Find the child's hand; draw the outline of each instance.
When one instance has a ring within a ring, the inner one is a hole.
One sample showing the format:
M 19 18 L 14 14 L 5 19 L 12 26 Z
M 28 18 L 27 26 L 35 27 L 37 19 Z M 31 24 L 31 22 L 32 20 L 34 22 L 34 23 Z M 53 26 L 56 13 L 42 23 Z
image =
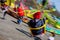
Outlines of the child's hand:
M 26 18 L 21 19 L 24 21 L 22 22 L 28 23 L 30 21 Z

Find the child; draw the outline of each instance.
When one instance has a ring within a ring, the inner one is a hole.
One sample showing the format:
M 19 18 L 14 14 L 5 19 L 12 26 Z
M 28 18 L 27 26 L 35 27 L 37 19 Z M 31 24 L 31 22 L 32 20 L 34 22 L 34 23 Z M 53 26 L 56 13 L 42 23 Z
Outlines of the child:
M 40 35 L 44 32 L 44 28 L 41 28 L 41 30 L 39 27 L 43 26 L 45 22 L 44 18 L 43 20 L 42 18 L 41 20 L 42 14 L 41 12 L 37 12 L 33 15 L 33 19 L 28 22 L 28 24 L 30 27 L 31 28 L 38 28 L 40 29 L 34 30 L 36 29 L 30 29 L 31 32 L 33 36 L 34 37 L 38 35 Z
M 51 36 L 47 39 L 50 40 L 54 40 L 55 35 L 52 31 L 51 34 Z
M 22 21 L 24 15 L 24 11 L 23 11 L 22 7 L 18 7 L 18 18 L 17 22 L 19 25 Z
M 3 12 L 3 19 L 5 19 L 6 13 L 8 12 L 6 12 L 8 9 L 8 7 L 5 3 L 4 6 L 3 6 L 5 10 L 1 11 Z

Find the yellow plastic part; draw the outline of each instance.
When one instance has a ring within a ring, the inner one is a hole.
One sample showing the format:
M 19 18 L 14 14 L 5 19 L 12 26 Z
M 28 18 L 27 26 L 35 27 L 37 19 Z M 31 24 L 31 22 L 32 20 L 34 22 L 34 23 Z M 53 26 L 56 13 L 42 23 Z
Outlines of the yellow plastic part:
M 59 29 L 60 29 L 60 26 L 58 25 L 55 26 Z
M 30 14 L 31 11 L 29 10 L 24 10 L 25 15 L 26 17 L 29 13 Z
M 15 4 L 14 6 L 14 3 L 11 3 L 11 6 L 9 7 L 14 8 Z
M 29 28 L 32 30 L 37 30 L 41 29 L 47 25 L 45 23 L 42 27 L 34 28 Z
M 10 0 L 8 0 L 4 3 L 9 6 L 10 4 Z

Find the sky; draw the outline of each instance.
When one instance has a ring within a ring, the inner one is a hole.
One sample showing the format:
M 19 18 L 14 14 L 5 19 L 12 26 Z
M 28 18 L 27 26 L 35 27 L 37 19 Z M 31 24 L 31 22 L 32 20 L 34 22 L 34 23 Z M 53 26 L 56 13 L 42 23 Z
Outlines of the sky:
M 54 3 L 56 7 L 56 8 L 60 13 L 60 0 L 49 0 L 49 1 L 52 5 Z M 41 1 L 42 0 L 38 0 L 37 3 Z
M 57 10 L 60 12 L 60 0 L 49 0 L 50 2 L 55 4 Z M 41 1 L 42 0 L 38 0 L 37 3 Z
M 60 12 L 60 0 L 50 0 L 51 3 L 55 2 L 54 3 L 55 5 L 57 10 Z

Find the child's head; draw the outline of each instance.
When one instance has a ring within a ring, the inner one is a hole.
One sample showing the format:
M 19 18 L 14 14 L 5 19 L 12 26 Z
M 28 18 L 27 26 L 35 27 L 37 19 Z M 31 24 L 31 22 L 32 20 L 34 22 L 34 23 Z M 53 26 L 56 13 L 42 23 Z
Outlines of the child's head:
M 51 32 L 51 36 L 55 37 L 55 33 Z
M 42 13 L 40 12 L 36 12 L 33 16 L 34 19 L 41 19 L 42 15 Z

